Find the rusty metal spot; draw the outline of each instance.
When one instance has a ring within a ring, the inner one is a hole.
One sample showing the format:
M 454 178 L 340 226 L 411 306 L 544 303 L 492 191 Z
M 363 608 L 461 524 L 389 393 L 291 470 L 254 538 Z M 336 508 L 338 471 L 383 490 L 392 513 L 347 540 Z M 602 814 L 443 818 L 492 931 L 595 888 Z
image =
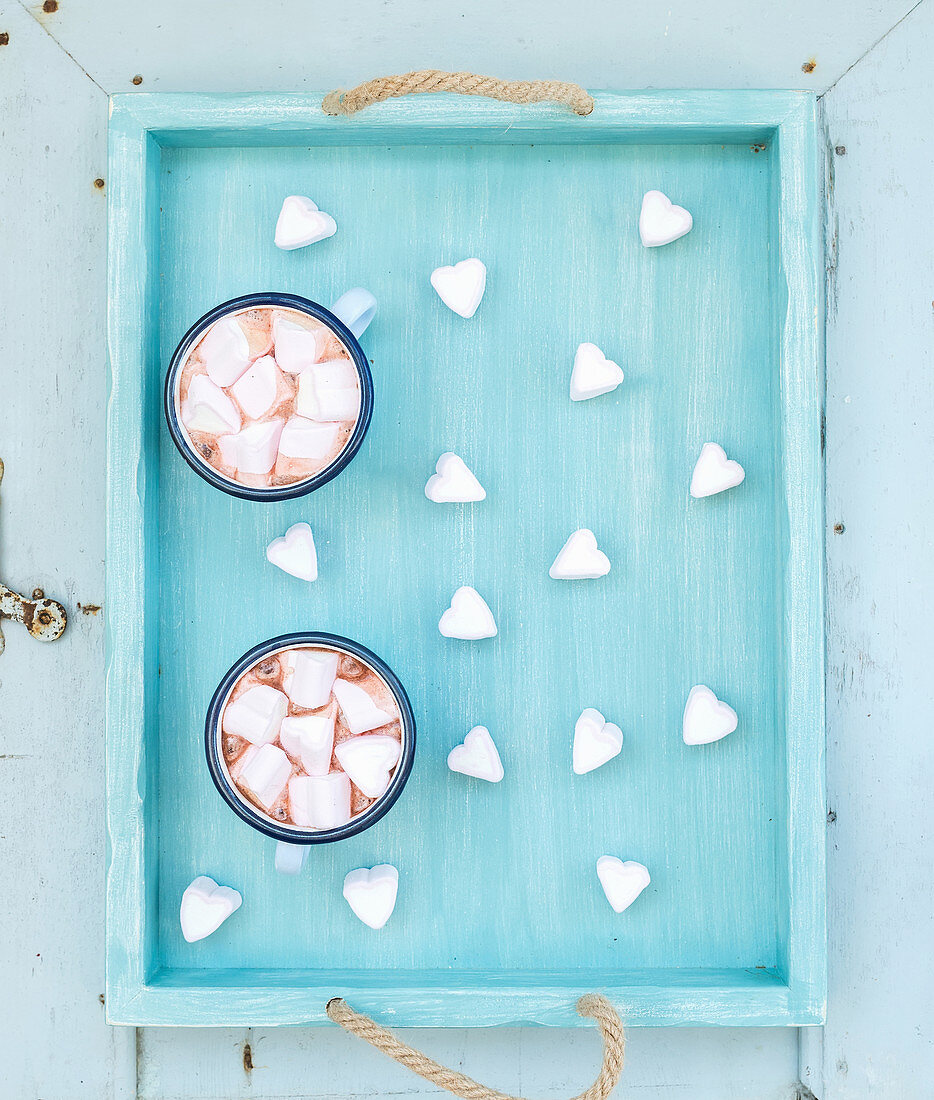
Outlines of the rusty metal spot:
M 753 143 L 750 147 L 754 153 L 758 153 L 763 151 L 767 148 L 766 143 Z
M 4 46 L 8 45 L 10 41 L 10 37 L 8 32 L 0 32 L 0 46 Z
M 102 191 L 105 187 L 105 180 L 99 177 L 94 180 L 94 187 Z
M 836 522 L 833 527 L 833 532 L 836 534 L 840 534 L 844 533 L 845 529 L 845 525 L 841 522 Z
M 143 77 L 137 73 L 132 79 L 132 84 L 138 86 L 143 83 Z
M 59 7 L 57 0 L 44 0 L 42 8 L 43 12 L 48 13 L 53 13 L 57 11 Z
M 85 615 L 97 615 L 101 609 L 101 605 L 91 604 L 83 604 L 79 602 L 77 605 L 78 610 L 82 612 Z
M 801 67 L 802 71 L 807 74 L 811 73 L 816 69 L 817 65 L 816 59 L 812 58 L 805 62 Z
M 249 1042 L 245 1042 L 243 1048 L 243 1066 L 244 1070 L 248 1075 L 253 1069 L 252 1050 Z
M 67 618 L 65 611 L 61 604 L 45 598 L 43 590 L 39 588 L 34 589 L 31 600 L 0 584 L 0 619 L 6 618 L 23 624 L 35 640 L 50 641 L 59 638 L 66 626 Z M 0 632 L 0 652 L 4 651 L 4 642 L 2 632 Z M 2 480 L 4 467 L 0 459 L 0 480 Z

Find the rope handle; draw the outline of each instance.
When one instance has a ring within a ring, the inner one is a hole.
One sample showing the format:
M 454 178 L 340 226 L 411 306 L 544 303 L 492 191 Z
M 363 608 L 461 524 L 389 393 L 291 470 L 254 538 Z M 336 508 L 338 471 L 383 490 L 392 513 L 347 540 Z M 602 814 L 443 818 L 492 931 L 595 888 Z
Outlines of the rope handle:
M 578 115 L 587 116 L 594 110 L 594 99 L 579 84 L 552 80 L 538 81 L 505 81 L 468 72 L 447 72 L 439 70 L 421 70 L 399 75 L 381 77 L 362 83 L 348 91 L 338 89 L 327 94 L 322 101 L 322 110 L 329 115 L 351 115 L 372 104 L 388 98 L 420 93 L 445 92 L 488 97 L 518 104 L 551 101 L 565 104 Z
M 466 1100 L 524 1100 L 487 1087 L 459 1072 L 446 1067 L 404 1043 L 391 1032 L 367 1016 L 354 1010 L 342 998 L 336 997 L 327 1002 L 326 1010 L 328 1017 L 347 1031 L 356 1035 L 424 1079 Z M 604 1045 L 602 1066 L 594 1084 L 571 1100 L 606 1100 L 620 1079 L 624 1063 L 625 1043 L 624 1029 L 620 1017 L 609 1001 L 600 994 L 587 994 L 577 1001 L 577 1011 L 581 1017 L 594 1019 L 600 1028 Z

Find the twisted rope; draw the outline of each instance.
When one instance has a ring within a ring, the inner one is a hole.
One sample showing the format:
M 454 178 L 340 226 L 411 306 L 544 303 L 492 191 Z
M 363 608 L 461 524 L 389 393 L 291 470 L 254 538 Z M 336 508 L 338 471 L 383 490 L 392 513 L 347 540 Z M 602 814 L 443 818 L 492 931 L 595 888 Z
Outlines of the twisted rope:
M 465 1100 L 523 1100 L 483 1085 L 462 1073 L 452 1070 L 399 1040 L 393 1033 L 352 1008 L 341 998 L 333 998 L 327 1003 L 326 1012 L 330 1019 L 348 1031 L 356 1035 L 421 1077 Z M 624 1063 L 625 1043 L 624 1029 L 619 1016 L 608 1000 L 599 994 L 589 994 L 578 999 L 577 1010 L 581 1017 L 594 1019 L 601 1030 L 604 1046 L 602 1067 L 594 1084 L 571 1100 L 606 1100 L 620 1079 Z
M 505 81 L 468 72 L 453 73 L 437 70 L 423 70 L 377 78 L 363 83 L 348 91 L 338 89 L 327 94 L 322 101 L 322 110 L 329 115 L 350 115 L 372 104 L 388 98 L 411 94 L 449 91 L 465 95 L 483 96 L 519 104 L 549 101 L 565 103 L 578 115 L 588 115 L 594 110 L 594 100 L 585 90 L 575 83 L 556 81 Z

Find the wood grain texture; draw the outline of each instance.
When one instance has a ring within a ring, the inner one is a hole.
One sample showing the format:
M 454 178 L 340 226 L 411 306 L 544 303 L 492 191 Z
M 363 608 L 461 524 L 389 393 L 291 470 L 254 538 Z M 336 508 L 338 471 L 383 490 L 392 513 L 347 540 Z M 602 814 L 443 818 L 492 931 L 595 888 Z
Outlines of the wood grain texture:
M 934 48 L 934 6 L 925 3 L 823 100 L 833 187 L 828 215 L 829 260 L 827 366 L 828 759 L 830 902 L 830 976 L 833 990 L 819 1066 L 822 1100 L 919 1100 L 930 1095 L 934 1069 L 934 996 L 931 839 L 934 811 L 930 781 L 934 760 L 929 729 L 932 580 L 930 564 L 934 527 L 931 487 L 934 344 L 934 222 L 934 153 L 929 126 Z
M 29 9 L 108 92 L 133 91 L 132 78 L 140 73 L 145 87 L 160 91 L 234 92 L 249 89 L 281 91 L 345 88 L 379 75 L 428 66 L 485 73 L 504 78 L 574 80 L 588 88 L 794 88 L 823 92 L 912 6 L 912 0 L 880 0 L 856 4 L 833 0 L 818 4 L 792 0 L 780 6 L 727 4 L 700 5 L 694 0 L 666 0 L 666 4 L 622 11 L 613 0 L 590 0 L 583 9 L 541 0 L 514 0 L 506 14 L 497 0 L 475 0 L 459 9 L 406 1 L 362 0 L 347 9 L 315 3 L 259 6 L 249 0 L 232 0 L 222 21 L 211 5 L 175 0 L 126 5 L 114 0 L 63 0 L 54 14 L 44 14 L 42 0 L 30 0 Z
M 3 622 L 6 647 L 0 658 L 0 864 L 5 879 L 0 904 L 0 933 L 4 996 L 0 1000 L 0 1092 L 5 1100 L 71 1100 L 78 1097 L 123 1100 L 136 1092 L 134 1034 L 107 1027 L 101 998 L 104 992 L 103 661 L 104 342 L 100 328 L 105 309 L 105 195 L 93 182 L 106 174 L 107 100 L 19 6 L 0 4 L 0 28 L 11 40 L 0 52 L 2 254 L 0 284 L 4 323 L 0 329 L 0 455 L 6 467 L 0 490 L 0 578 L 24 594 L 39 586 L 65 606 L 69 621 L 65 633 L 55 643 L 39 644 L 18 624 Z
M 718 95 L 602 96 L 586 142 L 570 144 L 566 120 L 489 103 L 470 113 L 480 145 L 462 146 L 467 116 L 459 100 L 379 105 L 346 147 L 305 97 L 258 97 L 253 106 L 306 147 L 267 148 L 242 98 L 124 97 L 112 122 L 112 268 L 109 568 L 129 597 L 110 619 L 111 1018 L 162 1023 L 318 1021 L 335 983 L 365 999 L 359 1007 L 400 1023 L 574 1023 L 574 990 L 596 985 L 615 992 L 633 1022 L 789 1023 L 818 1019 L 822 1005 L 820 715 L 819 505 L 814 106 L 801 95 Z M 276 880 L 264 843 L 222 809 L 201 762 L 202 709 L 226 665 L 259 638 L 310 624 L 350 634 L 382 653 L 409 687 L 420 725 L 420 757 L 404 798 L 388 818 L 359 838 L 314 852 L 304 879 Z M 365 447 L 346 474 L 310 498 L 261 509 L 212 491 L 185 468 L 164 435 L 156 457 L 160 368 L 189 322 L 217 301 L 267 284 L 329 301 L 350 283 L 367 283 L 382 302 L 381 318 L 365 338 L 377 378 L 377 412 Z M 404 886 L 392 924 L 376 939 L 353 925 L 335 885 L 349 867 L 383 860 L 399 864 Z M 177 897 L 193 875 L 204 871 L 243 890 L 247 903 L 234 921 L 193 951 L 177 934 Z M 343 228 L 325 246 L 283 256 L 257 228 L 274 222 L 282 194 L 307 188 Z M 744 714 L 746 731 L 707 751 L 686 750 L 678 732 L 687 687 L 706 679 Z M 567 765 L 573 718 L 593 702 L 622 723 L 630 739 L 617 768 L 574 779 Z M 431 267 L 476 252 L 488 259 L 491 289 L 472 326 L 442 311 L 426 282 Z M 446 775 L 446 750 L 477 720 L 491 725 L 506 759 L 508 784 L 481 792 Z M 261 547 L 298 517 L 312 521 L 326 567 L 311 591 L 271 574 Z M 614 396 L 580 407 L 565 397 L 573 347 L 591 338 L 626 364 L 631 376 Z M 545 571 L 570 529 L 591 524 L 618 566 L 600 585 L 554 585 Z M 495 642 L 470 646 L 437 636 L 435 621 L 457 584 L 474 583 L 490 600 L 501 626 Z M 420 491 L 439 451 L 458 449 L 493 491 L 478 509 L 436 509 Z M 666 250 L 643 251 L 634 228 L 642 191 L 660 185 L 696 212 L 694 233 Z M 691 466 L 704 439 L 719 438 L 749 471 L 742 493 L 695 503 L 685 494 Z M 656 881 L 622 922 L 606 908 L 591 868 L 605 850 L 647 862 Z M 752 141 L 781 122 L 780 138 L 765 156 Z M 695 142 L 722 132 L 723 142 L 661 146 L 661 137 Z
M 436 1097 L 445 1095 L 338 1028 L 152 1029 L 141 1031 L 139 1100 L 228 1100 L 232 1097 L 260 1097 L 264 1100 L 304 1100 L 308 1097 Z M 750 1100 L 793 1100 L 795 1093 L 793 1058 L 796 1044 L 794 1029 L 632 1028 L 627 1036 L 626 1069 L 614 1096 L 675 1100 L 730 1096 Z M 588 1085 L 600 1058 L 600 1037 L 591 1029 L 494 1028 L 474 1029 L 402 1029 L 403 1038 L 446 1064 L 457 1066 L 491 1086 L 543 1100 L 564 1100 Z M 253 1070 L 244 1070 L 244 1051 L 248 1046 Z M 709 1052 L 715 1042 L 717 1057 Z

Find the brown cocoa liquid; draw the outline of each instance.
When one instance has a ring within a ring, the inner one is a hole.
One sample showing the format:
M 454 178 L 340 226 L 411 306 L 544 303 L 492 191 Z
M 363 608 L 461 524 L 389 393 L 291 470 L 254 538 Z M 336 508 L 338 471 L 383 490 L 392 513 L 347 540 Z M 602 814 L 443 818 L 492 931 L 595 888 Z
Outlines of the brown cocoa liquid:
M 176 387 L 175 402 L 178 424 L 196 456 L 228 480 L 253 488 L 285 486 L 306 480 L 330 466 L 344 450 L 355 428 L 359 414 L 352 419 L 341 421 L 332 449 L 321 459 L 310 459 L 280 455 L 267 475 L 243 472 L 226 464 L 218 440 L 221 434 L 189 430 L 182 421 L 182 409 L 193 379 L 207 372 L 199 350 L 213 325 L 203 334 L 189 353 L 179 373 Z M 294 309 L 274 307 L 260 307 L 233 313 L 247 337 L 252 363 L 266 354 L 275 357 L 272 322 L 276 316 L 285 319 L 317 334 L 319 347 L 318 361 L 352 360 L 349 351 L 334 331 L 318 319 Z M 222 387 L 240 411 L 243 429 L 253 424 L 289 419 L 295 412 L 298 376 L 282 371 L 273 405 L 259 417 L 250 417 L 236 399 L 231 387 Z
M 389 735 L 402 743 L 401 715 L 396 699 L 381 677 L 370 667 L 352 655 L 336 649 L 309 646 L 295 647 L 340 654 L 336 677 L 352 682 L 367 692 L 377 707 L 391 715 L 391 722 L 367 733 Z M 230 780 L 245 800 L 260 813 L 279 824 L 294 825 L 290 811 L 287 784 L 282 794 L 269 810 L 257 802 L 252 793 L 235 779 L 236 763 L 252 745 L 246 738 L 223 732 L 223 713 L 220 722 L 221 753 Z M 287 694 L 285 685 L 288 654 L 294 649 L 286 649 L 265 656 L 238 679 L 225 703 L 225 708 L 246 691 L 258 685 L 267 685 Z M 333 707 L 336 711 L 334 748 L 343 741 L 355 736 L 346 725 L 333 692 L 326 705 L 316 709 L 302 708 L 289 701 L 287 716 L 324 715 Z M 351 781 L 351 817 L 357 817 L 379 799 L 366 797 Z M 271 743 L 286 752 L 292 764 L 291 777 L 307 775 L 301 761 L 286 750 L 278 736 Z M 344 771 L 332 748 L 330 772 Z

